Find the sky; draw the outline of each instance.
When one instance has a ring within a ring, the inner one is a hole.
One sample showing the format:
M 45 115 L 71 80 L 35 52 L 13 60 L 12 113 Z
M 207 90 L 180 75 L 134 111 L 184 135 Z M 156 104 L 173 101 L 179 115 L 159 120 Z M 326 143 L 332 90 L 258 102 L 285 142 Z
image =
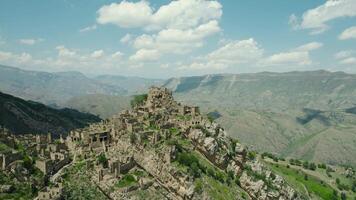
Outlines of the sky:
M 124 1 L 96 0 L 1 0 L 0 5 L 0 64 L 17 67 L 28 70 L 35 70 L 52 72 L 67 71 L 79 71 L 90 76 L 105 74 L 162 78 L 220 73 L 249 73 L 265 71 L 275 72 L 317 70 L 342 71 L 356 74 L 356 0 L 271 0 L 267 1 L 255 0 L 179 0 L 175 1 L 163 0 L 128 0 Z

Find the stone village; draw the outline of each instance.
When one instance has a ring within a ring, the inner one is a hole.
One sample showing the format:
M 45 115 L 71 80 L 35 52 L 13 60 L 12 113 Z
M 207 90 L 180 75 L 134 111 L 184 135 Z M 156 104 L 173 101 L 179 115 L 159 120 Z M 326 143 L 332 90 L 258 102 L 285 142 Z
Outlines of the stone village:
M 31 154 L 36 155 L 35 166 L 39 169 L 55 183 L 51 186 L 45 187 L 38 193 L 37 199 L 41 200 L 52 199 L 61 199 L 62 185 L 60 174 L 63 167 L 84 159 L 87 167 L 90 171 L 91 180 L 105 193 L 109 199 L 125 199 L 130 191 L 146 189 L 154 191 L 159 187 L 165 190 L 164 196 L 168 199 L 193 199 L 195 188 L 193 178 L 179 171 L 172 163 L 176 157 L 179 146 L 175 144 L 167 145 L 162 145 L 173 138 L 179 136 L 191 141 L 192 145 L 188 146 L 188 151 L 198 152 L 215 166 L 224 171 L 231 171 L 236 175 L 241 176 L 241 187 L 250 193 L 252 198 L 265 199 L 294 199 L 295 191 L 288 186 L 284 186 L 283 180 L 279 177 L 274 184 L 278 185 L 280 191 L 272 193 L 264 186 L 251 179 L 247 174 L 242 174 L 247 152 L 241 144 L 227 137 L 224 128 L 200 114 L 198 107 L 192 107 L 180 104 L 174 100 L 171 92 L 167 88 L 152 87 L 143 101 L 136 104 L 132 110 L 127 110 L 110 118 L 84 128 L 71 131 L 66 138 L 60 137 L 57 141 L 52 140 L 51 134 L 45 135 L 25 135 L 15 138 L 8 134 L 1 134 L 1 140 L 6 140 L 7 144 L 15 144 L 16 140 L 21 140 Z M 130 170 L 137 170 L 146 172 L 149 176 L 138 178 L 139 186 L 124 188 L 109 193 L 110 188 Z M 16 168 L 16 161 L 22 158 L 18 152 L 8 152 L 0 155 L 0 163 L 2 170 Z M 106 157 L 106 164 L 98 163 L 96 158 L 101 155 Z M 255 164 L 253 170 L 265 171 L 259 164 Z

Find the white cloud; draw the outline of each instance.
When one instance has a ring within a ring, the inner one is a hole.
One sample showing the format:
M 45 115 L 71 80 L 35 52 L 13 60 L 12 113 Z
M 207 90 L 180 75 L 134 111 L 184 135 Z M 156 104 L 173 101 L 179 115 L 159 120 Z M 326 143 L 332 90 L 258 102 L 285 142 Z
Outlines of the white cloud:
M 124 54 L 122 52 L 118 51 L 114 53 L 110 56 L 114 59 L 121 59 Z
M 194 70 L 209 69 L 224 69 L 230 67 L 238 67 L 239 65 L 248 64 L 255 65 L 257 61 L 261 59 L 263 55 L 263 50 L 253 38 L 244 40 L 236 41 L 229 42 L 218 49 L 199 59 L 187 65 L 181 65 L 178 69 L 190 69 Z
M 310 51 L 318 49 L 322 47 L 323 45 L 322 43 L 318 42 L 311 42 L 309 43 L 308 43 L 304 45 L 302 45 L 296 48 L 295 50 L 298 51 Z
M 349 50 L 347 51 L 341 51 L 335 54 L 334 56 L 336 59 L 340 59 L 345 58 L 351 56 L 353 52 Z
M 356 26 L 354 26 L 349 28 L 348 28 L 342 32 L 339 36 L 340 41 L 341 40 L 352 39 L 356 39 Z
M 97 21 L 101 24 L 114 24 L 123 28 L 143 28 L 146 30 L 158 30 L 167 28 L 176 29 L 187 29 L 195 27 L 200 24 L 205 23 L 211 20 L 220 18 L 222 14 L 222 7 L 220 3 L 216 1 L 196 0 L 187 0 L 173 1 L 166 5 L 161 6 L 155 13 L 153 8 L 151 7 L 148 1 L 131 2 L 125 1 L 118 3 L 114 3 L 101 7 L 98 11 L 98 16 Z
M 12 59 L 13 54 L 10 52 L 8 52 L 0 51 L 0 61 L 5 61 L 10 59 L 11 57 Z
M 312 64 L 312 61 L 310 57 L 310 51 L 316 50 L 322 47 L 323 45 L 322 43 L 316 42 L 311 42 L 306 44 L 305 44 L 286 52 L 282 52 L 275 54 L 272 55 L 264 59 L 261 63 L 263 65 L 271 66 L 276 65 L 290 65 L 297 66 L 308 65 Z
M 86 27 L 83 28 L 78 31 L 80 32 L 85 32 L 92 31 L 97 29 L 97 25 L 95 23 L 94 25 Z
M 203 46 L 205 39 L 221 31 L 218 20 L 222 17 L 222 7 L 220 3 L 216 1 L 196 0 L 185 0 L 173 1 L 156 9 L 150 6 L 149 1 L 132 2 L 124 1 L 118 3 L 114 3 L 101 7 L 98 11 L 98 15 L 97 22 L 101 24 L 114 24 L 123 28 L 140 28 L 146 31 L 150 31 L 150 34 L 143 34 L 132 40 L 132 45 L 137 51 L 131 58 L 135 58 L 143 53 L 150 52 L 155 52 L 155 55 L 174 54 L 186 54 L 196 48 Z M 129 33 L 121 39 L 122 44 L 131 41 L 132 37 Z
M 102 50 L 97 50 L 95 51 L 91 54 L 92 59 L 93 58 L 96 59 L 100 58 L 104 55 L 104 51 Z
M 149 2 L 145 1 L 133 2 L 127 2 L 125 0 L 119 3 L 113 3 L 109 5 L 106 5 L 102 7 L 97 11 L 98 15 L 97 22 L 100 24 L 114 24 L 123 28 L 134 28 L 141 27 L 145 25 L 150 22 L 152 15 L 153 9 L 150 7 Z
M 132 35 L 131 34 L 127 34 L 121 38 L 120 41 L 122 43 L 129 43 L 132 39 Z
M 36 39 L 29 38 L 27 39 L 20 39 L 17 41 L 21 44 L 28 45 L 33 45 L 39 42 L 45 41 L 44 40 L 40 38 Z
M 157 50 L 147 49 L 140 49 L 133 55 L 128 58 L 132 61 L 142 62 L 145 61 L 153 61 L 157 60 L 160 56 L 159 52 Z
M 293 52 L 284 52 L 275 54 L 267 58 L 264 62 L 265 65 L 291 65 L 289 64 L 298 65 L 308 65 L 312 63 L 309 56 L 309 52 L 305 51 L 297 51 Z
M 323 4 L 317 7 L 304 12 L 300 20 L 300 22 L 295 14 L 292 14 L 289 19 L 289 23 L 291 24 L 294 29 L 306 29 L 311 30 L 311 34 L 319 34 L 324 32 L 330 27 L 326 24 L 330 21 L 338 18 L 347 17 L 356 17 L 356 5 L 355 0 L 328 0 Z
M 71 50 L 62 45 L 61 46 L 57 46 L 56 48 L 58 51 L 58 56 L 61 57 L 74 57 L 76 56 L 76 52 L 73 50 Z
M 217 21 L 213 20 L 199 26 L 194 29 L 181 30 L 179 29 L 166 29 L 162 30 L 156 34 L 150 35 L 144 34 L 136 38 L 133 43 L 133 47 L 139 50 L 142 49 L 149 49 L 158 51 L 162 54 L 183 54 L 191 52 L 194 49 L 202 46 L 204 38 L 212 35 L 220 31 Z
M 347 64 L 347 65 L 351 64 L 355 64 L 356 66 L 356 57 L 348 57 L 350 58 L 346 58 L 340 61 L 341 64 Z

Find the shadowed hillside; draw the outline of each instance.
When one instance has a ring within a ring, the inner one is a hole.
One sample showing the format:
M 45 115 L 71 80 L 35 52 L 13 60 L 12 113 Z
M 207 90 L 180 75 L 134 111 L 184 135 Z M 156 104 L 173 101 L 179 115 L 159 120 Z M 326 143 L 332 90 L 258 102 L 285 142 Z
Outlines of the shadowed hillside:
M 58 136 L 60 134 L 65 133 L 70 130 L 86 126 L 91 123 L 95 122 L 100 121 L 100 118 L 94 115 L 80 112 L 75 110 L 66 108 L 62 109 L 56 109 L 48 107 L 40 103 L 35 102 L 31 101 L 26 101 L 0 92 L 0 125 L 7 128 L 12 132 L 17 133 L 46 133 L 50 132 L 53 134 Z

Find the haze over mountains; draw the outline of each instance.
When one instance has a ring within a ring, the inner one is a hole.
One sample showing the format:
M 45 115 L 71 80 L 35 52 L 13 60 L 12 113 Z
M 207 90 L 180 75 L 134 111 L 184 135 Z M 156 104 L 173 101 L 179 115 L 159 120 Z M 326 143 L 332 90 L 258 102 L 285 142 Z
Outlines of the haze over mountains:
M 331 163 L 355 164 L 356 150 L 356 116 L 354 110 L 356 99 L 356 76 L 339 72 L 315 71 L 311 72 L 267 73 L 232 75 L 211 75 L 195 77 L 175 78 L 169 80 L 163 85 L 174 90 L 177 99 L 206 108 L 206 112 L 217 110 L 222 116 L 218 120 L 228 131 L 231 136 L 237 136 L 245 143 L 260 151 L 265 151 L 277 153 L 281 155 Z
M 0 90 L 27 99 L 35 100 L 48 104 L 56 104 L 57 106 L 74 108 L 84 112 L 88 112 L 98 115 L 102 118 L 106 118 L 129 107 L 130 95 L 144 92 L 151 85 L 162 85 L 171 89 L 178 100 L 186 103 L 200 106 L 205 113 L 214 112 L 220 116 L 217 121 L 223 125 L 231 136 L 237 137 L 244 143 L 259 151 L 266 151 L 288 156 L 323 162 L 355 165 L 356 149 L 356 117 L 355 113 L 356 91 L 356 75 L 339 72 L 318 71 L 302 72 L 275 73 L 267 72 L 252 74 L 226 74 L 173 78 L 165 81 L 133 77 L 110 76 L 108 75 L 89 78 L 77 72 L 57 73 L 32 72 L 6 67 L 1 67 Z

